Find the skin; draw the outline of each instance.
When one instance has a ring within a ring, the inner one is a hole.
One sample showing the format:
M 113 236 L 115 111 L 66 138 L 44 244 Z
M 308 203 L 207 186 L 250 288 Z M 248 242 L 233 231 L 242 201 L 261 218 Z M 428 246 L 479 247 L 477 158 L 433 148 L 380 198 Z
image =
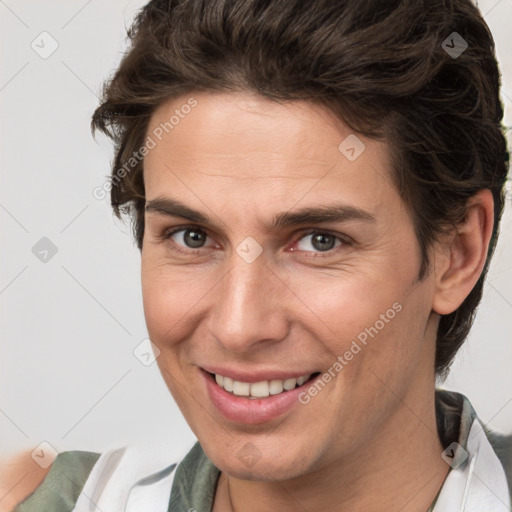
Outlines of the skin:
M 36 463 L 31 455 L 33 448 L 19 453 L 4 460 L 0 460 L 0 512 L 9 512 L 13 510 L 15 506 L 29 495 L 41 484 L 51 467 L 43 468 Z
M 144 158 L 144 179 L 147 202 L 165 195 L 211 217 L 209 226 L 146 211 L 142 259 L 142 285 L 144 309 L 149 336 L 160 352 L 157 362 L 167 386 L 208 457 L 221 471 L 213 512 L 364 510 L 368 512 L 388 510 L 413 511 L 427 510 L 450 469 L 441 457 L 442 448 L 437 433 L 434 404 L 434 363 L 436 331 L 440 315 L 455 310 L 475 284 L 484 263 L 492 227 L 492 195 L 483 190 L 470 201 L 466 221 L 431 249 L 432 267 L 428 276 L 419 282 L 420 254 L 410 215 L 392 183 L 389 145 L 359 136 L 366 150 L 353 162 L 344 157 L 337 147 L 352 131 L 328 111 L 307 102 L 277 103 L 249 93 L 195 93 L 167 101 L 152 114 L 148 134 L 194 96 L 198 104 Z M 226 420 L 210 401 L 197 366 L 212 364 L 250 368 L 316 369 L 325 373 L 350 347 L 357 335 L 374 324 L 397 302 L 402 308 L 307 405 L 298 404 L 276 420 L 250 426 Z M 352 220 L 268 228 L 277 213 L 339 202 L 367 211 L 375 221 Z M 307 229 L 328 230 L 344 240 L 328 251 L 319 251 Z M 264 252 L 250 264 L 236 253 L 236 248 L 248 235 L 258 241 Z M 203 229 L 205 246 L 190 248 L 182 230 L 166 240 L 161 235 L 179 227 Z M 249 442 L 257 448 L 261 458 L 249 468 L 236 454 Z

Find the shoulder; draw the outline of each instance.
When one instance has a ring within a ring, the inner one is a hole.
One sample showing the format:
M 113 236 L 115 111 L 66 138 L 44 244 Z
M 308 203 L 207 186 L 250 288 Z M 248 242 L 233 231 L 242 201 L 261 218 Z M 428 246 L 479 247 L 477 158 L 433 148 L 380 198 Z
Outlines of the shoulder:
M 168 447 L 159 440 L 145 440 L 129 445 L 108 449 L 101 453 L 82 451 L 62 452 L 57 456 L 47 471 L 39 472 L 39 477 L 22 488 L 18 486 L 14 474 L 9 480 L 9 485 L 0 486 L 1 495 L 9 495 L 9 509 L 6 500 L 0 499 L 0 512 L 37 512 L 49 510 L 53 512 L 68 512 L 87 509 L 92 499 L 99 510 L 115 510 L 121 502 L 131 509 L 168 510 L 171 492 L 180 505 L 176 510 L 181 510 L 183 501 L 188 499 L 192 488 L 197 488 L 207 504 L 219 471 L 209 462 L 197 441 L 190 451 L 186 446 L 174 443 Z M 34 464 L 28 451 L 28 460 L 18 472 L 18 478 L 22 478 Z M 194 484 L 189 486 L 191 476 Z M 186 489 L 186 496 L 181 495 Z
M 67 451 L 59 453 L 50 466 L 42 469 L 32 458 L 30 450 L 19 454 L 3 465 L 0 485 L 3 498 L 0 502 L 0 512 L 28 512 L 44 510 L 51 510 L 55 512 L 71 511 L 89 474 L 100 455 L 99 453 L 84 451 Z
M 43 481 L 50 468 L 43 468 L 36 464 L 31 456 L 31 449 L 18 453 L 2 460 L 0 464 L 0 512 L 9 512 L 21 501 L 34 491 L 39 484 Z

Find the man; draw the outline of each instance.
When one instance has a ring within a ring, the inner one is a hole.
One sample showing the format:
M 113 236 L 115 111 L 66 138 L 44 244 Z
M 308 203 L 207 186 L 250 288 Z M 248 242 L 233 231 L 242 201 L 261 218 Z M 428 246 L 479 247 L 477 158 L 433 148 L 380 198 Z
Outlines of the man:
M 180 465 L 160 463 L 140 470 L 152 456 L 126 449 L 100 454 L 61 453 L 41 486 L 15 510 L 81 510 L 87 506 L 100 510 L 189 510 L 223 512 L 349 510 L 384 511 L 510 511 L 511 443 L 485 430 L 465 396 L 435 389 L 436 376 L 443 378 L 470 329 L 498 232 L 508 160 L 501 119 L 498 72 L 491 35 L 476 8 L 468 1 L 391 2 L 207 1 L 152 1 L 139 14 L 130 32 L 133 46 L 106 87 L 103 101 L 94 114 L 93 125 L 112 136 L 116 146 L 110 194 L 115 213 L 132 213 L 135 239 L 141 252 L 144 314 L 162 376 L 198 441 Z M 73 471 L 73 489 L 49 492 Z

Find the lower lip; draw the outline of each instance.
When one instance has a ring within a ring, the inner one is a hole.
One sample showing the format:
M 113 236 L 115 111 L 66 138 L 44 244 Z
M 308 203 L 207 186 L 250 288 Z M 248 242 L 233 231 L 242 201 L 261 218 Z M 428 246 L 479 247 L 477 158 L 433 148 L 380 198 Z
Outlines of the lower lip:
M 258 399 L 253 399 L 237 396 L 223 389 L 217 384 L 209 373 L 204 370 L 200 369 L 200 372 L 204 378 L 208 394 L 211 400 L 217 408 L 227 419 L 237 423 L 252 424 L 264 423 L 276 418 L 287 412 L 295 405 L 299 403 L 299 396 L 318 376 L 316 376 L 297 388 L 264 398 Z

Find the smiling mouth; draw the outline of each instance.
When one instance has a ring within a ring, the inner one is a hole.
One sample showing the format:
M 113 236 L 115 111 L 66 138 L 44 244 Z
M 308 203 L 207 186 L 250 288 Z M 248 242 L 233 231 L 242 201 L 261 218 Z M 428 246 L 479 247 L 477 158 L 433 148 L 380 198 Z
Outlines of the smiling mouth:
M 216 383 L 221 388 L 235 396 L 243 397 L 251 399 L 259 399 L 282 394 L 302 386 L 308 384 L 318 376 L 322 372 L 316 372 L 299 377 L 282 380 L 276 379 L 251 383 L 238 381 L 232 379 L 228 377 L 207 372 Z

